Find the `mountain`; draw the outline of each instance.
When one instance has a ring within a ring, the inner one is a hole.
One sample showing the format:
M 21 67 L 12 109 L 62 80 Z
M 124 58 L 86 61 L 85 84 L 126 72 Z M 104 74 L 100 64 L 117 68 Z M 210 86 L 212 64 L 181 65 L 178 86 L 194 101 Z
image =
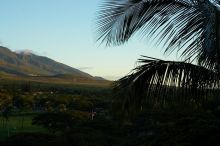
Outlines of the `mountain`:
M 94 77 L 86 73 L 79 70 L 53 60 L 47 57 L 41 56 L 36 55 L 30 52 L 25 51 L 19 52 L 14 52 L 7 48 L 2 46 L 0 46 L 0 74 L 12 75 L 14 76 L 30 78 L 31 77 L 52 78 L 50 77 L 59 78 L 65 80 L 71 79 L 96 80 L 104 80 L 104 79 L 100 77 L 101 78 Z

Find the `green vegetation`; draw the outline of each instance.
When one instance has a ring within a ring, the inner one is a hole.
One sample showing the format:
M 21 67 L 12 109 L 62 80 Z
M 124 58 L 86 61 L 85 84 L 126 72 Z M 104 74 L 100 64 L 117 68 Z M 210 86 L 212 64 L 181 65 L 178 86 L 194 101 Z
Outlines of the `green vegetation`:
M 72 130 L 86 129 L 81 134 L 87 136 L 86 131 L 87 133 L 88 128 L 92 130 L 89 126 L 85 126 L 91 121 L 96 119 L 96 117 L 100 116 L 105 119 L 104 117 L 109 118 L 110 100 L 110 88 L 105 86 L 103 87 L 86 85 L 54 84 L 35 82 L 30 82 L 20 81 L 20 82 L 9 80 L 5 80 L 0 83 L 0 108 L 1 114 L 0 121 L 1 119 L 0 132 L 0 140 L 4 141 L 2 145 L 9 145 L 10 141 L 16 145 L 22 141 L 16 142 L 17 137 L 21 137 L 17 139 L 25 138 L 30 136 L 31 141 L 35 141 L 37 144 L 37 139 L 34 140 L 35 136 L 45 138 L 39 145 L 45 144 L 48 137 L 54 140 L 61 139 L 67 142 L 68 141 L 62 137 L 68 133 L 72 133 Z M 99 130 L 99 135 L 103 135 L 102 134 Z M 83 141 L 79 141 L 80 144 Z
M 33 117 L 37 114 L 33 114 L 23 113 L 22 115 L 20 114 L 13 115 L 9 116 L 9 118 L 7 122 L 4 118 L 4 117 L 1 116 L 0 119 L 0 140 L 2 140 L 13 135 L 20 134 L 18 133 L 25 132 L 29 133 L 38 132 L 48 132 L 47 129 L 43 128 L 40 126 L 32 125 L 32 121 Z
M 30 82 L 21 82 L 13 85 L 10 81 L 1 83 L 0 105 L 1 114 L 0 121 L 0 146 L 45 146 L 49 145 L 60 146 L 60 145 L 67 146 L 142 146 L 174 146 L 178 145 L 189 146 L 218 146 L 219 144 L 218 140 L 220 137 L 220 101 L 218 95 L 209 99 L 202 108 L 190 106 L 186 107 L 176 106 L 169 106 L 153 109 L 149 106 L 143 107 L 141 112 L 135 114 L 126 118 L 117 107 L 112 106 L 112 92 L 110 88 L 103 87 L 77 86 L 62 84 L 58 85 Z

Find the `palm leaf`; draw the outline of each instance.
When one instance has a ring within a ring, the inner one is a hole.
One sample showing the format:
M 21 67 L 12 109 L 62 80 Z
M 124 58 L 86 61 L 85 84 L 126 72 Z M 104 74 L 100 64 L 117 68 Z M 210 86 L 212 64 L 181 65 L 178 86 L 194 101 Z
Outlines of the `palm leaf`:
M 120 105 L 120 109 L 121 108 L 128 113 L 130 112 L 134 112 L 134 109 L 141 110 L 141 107 L 146 104 L 149 104 L 153 106 L 158 105 L 165 105 L 179 102 L 188 104 L 191 103 L 201 103 L 205 101 L 208 96 L 220 87 L 220 78 L 219 73 L 205 68 L 203 67 L 184 62 L 166 61 L 148 57 L 145 57 L 139 60 L 140 66 L 136 67 L 133 72 L 119 80 L 115 84 L 114 90 L 115 98 L 116 99 L 112 102 L 116 105 Z
M 165 48 L 165 53 L 170 54 L 175 50 L 180 51 L 184 61 L 180 62 L 174 61 L 166 61 L 148 57 L 145 57 L 139 60 L 140 66 L 136 67 L 130 74 L 119 80 L 115 84 L 114 88 L 115 98 L 112 102 L 128 114 L 135 110 L 141 110 L 142 105 L 148 104 L 153 106 L 166 105 L 177 102 L 186 103 L 198 103 L 195 105 L 201 105 L 208 96 L 219 88 L 220 84 L 220 61 L 219 53 L 220 45 L 218 41 L 220 38 L 220 30 L 219 26 L 220 18 L 220 14 L 219 7 L 216 0 L 213 1 L 209 0 L 106 0 L 102 6 L 97 19 L 97 31 L 98 33 L 97 40 L 107 45 L 119 45 L 128 41 L 134 34 L 138 32 L 149 39 L 157 39 L 157 45 L 163 44 Z M 198 65 L 190 64 L 195 60 Z
M 186 1 L 170 0 L 156 0 L 158 1 L 150 0 L 107 0 L 100 9 L 101 9 L 97 19 L 97 27 L 98 25 L 97 32 L 98 32 L 97 41 L 101 41 L 101 43 L 106 42 L 107 45 L 118 45 L 123 43 L 127 41 L 132 35 L 143 27 L 147 28 L 151 28 L 151 34 L 170 20 L 169 18 L 177 13 L 182 11 L 191 6 L 191 4 Z M 146 25 L 147 22 L 149 22 L 147 26 Z
M 163 44 L 165 48 L 165 54 L 170 54 L 175 50 L 182 51 L 181 55 L 184 60 L 189 60 L 193 61 L 196 60 L 198 64 L 211 69 L 216 68 L 216 58 L 217 54 L 216 37 L 220 32 L 215 32 L 216 18 L 220 16 L 216 14 L 217 9 L 215 5 L 208 0 L 203 1 L 199 0 L 106 0 L 101 7 L 101 9 L 97 19 L 97 40 L 102 43 L 106 42 L 106 45 L 119 45 L 128 41 L 131 36 L 138 32 L 143 36 L 145 36 L 149 39 L 156 39 L 157 41 L 156 45 Z

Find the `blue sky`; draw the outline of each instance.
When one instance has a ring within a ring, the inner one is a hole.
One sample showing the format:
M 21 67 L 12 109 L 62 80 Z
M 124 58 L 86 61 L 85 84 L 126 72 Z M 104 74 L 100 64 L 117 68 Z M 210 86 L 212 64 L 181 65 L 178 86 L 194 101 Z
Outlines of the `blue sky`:
M 60 62 L 89 73 L 94 76 L 101 76 L 110 79 L 115 79 L 127 74 L 135 65 L 136 60 L 142 55 L 162 58 L 162 50 L 149 44 L 149 41 L 136 39 L 137 37 L 131 40 L 125 45 L 116 47 L 110 47 L 100 46 L 95 42 L 94 23 L 95 18 L 99 5 L 102 0 L 88 0 L 84 1 L 68 0 L 0 0 L 0 16 L 1 20 L 0 27 L 0 45 L 6 46 L 15 51 L 18 50 L 31 50 L 39 55 L 46 56 Z

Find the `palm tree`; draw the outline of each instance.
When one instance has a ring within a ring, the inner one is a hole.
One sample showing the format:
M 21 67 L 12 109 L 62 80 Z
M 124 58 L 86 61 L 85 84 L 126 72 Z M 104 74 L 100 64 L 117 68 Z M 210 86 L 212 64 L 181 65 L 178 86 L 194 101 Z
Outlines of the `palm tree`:
M 220 5 L 218 0 L 106 0 L 101 7 L 97 19 L 97 41 L 104 43 L 108 46 L 111 45 L 120 45 L 128 41 L 134 34 L 138 33 L 152 39 L 157 39 L 156 45 L 162 44 L 165 48 L 165 53 L 169 54 L 176 50 L 181 52 L 181 61 L 167 61 L 144 56 L 139 60 L 140 65 L 134 69 L 131 73 L 116 82 L 114 87 L 117 98 L 113 102 L 119 105 L 122 109 L 128 113 L 136 109 L 141 110 L 143 104 L 153 103 L 153 106 L 162 105 L 175 101 L 179 101 L 185 103 L 194 103 L 199 104 L 206 99 L 208 94 L 217 89 L 219 89 L 220 83 Z

